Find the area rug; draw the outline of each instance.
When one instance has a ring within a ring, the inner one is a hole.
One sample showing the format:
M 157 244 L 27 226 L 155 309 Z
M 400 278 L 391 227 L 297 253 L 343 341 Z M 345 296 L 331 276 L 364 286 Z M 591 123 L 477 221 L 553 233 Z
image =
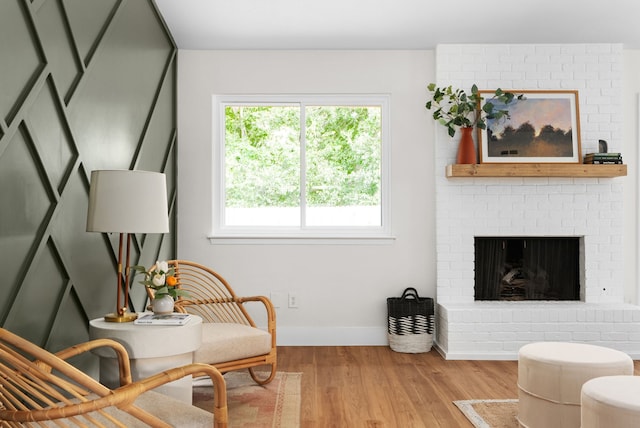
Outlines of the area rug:
M 251 378 L 247 370 L 238 372 L 230 372 L 224 375 L 227 388 L 227 399 L 229 427 L 234 428 L 296 428 L 300 426 L 300 397 L 301 373 L 277 372 L 273 381 L 264 386 L 257 385 Z M 209 378 L 195 380 L 193 390 L 193 404 L 209 412 L 213 406 L 213 393 Z
M 473 425 L 475 428 L 515 428 L 520 427 L 517 420 L 518 406 L 518 399 L 503 399 L 501 400 L 474 400 L 454 401 L 454 403 L 462 412 Z

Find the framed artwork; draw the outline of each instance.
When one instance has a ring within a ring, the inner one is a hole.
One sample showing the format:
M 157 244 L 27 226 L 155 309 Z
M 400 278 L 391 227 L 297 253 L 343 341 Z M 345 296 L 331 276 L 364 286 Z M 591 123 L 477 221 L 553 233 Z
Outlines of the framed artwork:
M 568 90 L 508 90 L 516 94 L 523 94 L 526 99 L 514 101 L 506 105 L 490 98 L 495 91 L 480 91 L 484 98 L 483 102 L 494 104 L 494 109 L 508 110 L 510 117 L 497 120 L 487 119 L 487 128 L 478 132 L 480 163 L 582 163 L 581 150 L 578 99 L 578 91 Z

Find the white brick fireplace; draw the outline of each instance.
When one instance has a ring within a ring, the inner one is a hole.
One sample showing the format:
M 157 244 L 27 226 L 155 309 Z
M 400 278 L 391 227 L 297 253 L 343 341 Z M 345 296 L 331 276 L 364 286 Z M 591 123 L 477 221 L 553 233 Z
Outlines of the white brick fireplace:
M 518 348 L 527 343 L 546 340 L 577 341 L 598 344 L 625 351 L 635 358 L 640 357 L 640 307 L 624 303 L 623 269 L 623 186 L 626 178 L 445 178 L 445 165 L 454 162 L 458 139 L 448 137 L 443 127 L 438 126 L 435 136 L 437 249 L 437 348 L 447 359 L 516 359 Z M 614 44 L 548 45 L 440 45 L 436 51 L 437 84 L 469 88 L 475 83 L 482 89 L 556 89 L 579 90 L 582 153 L 597 151 L 598 139 L 608 140 L 610 151 L 621 151 L 621 135 L 622 45 Z M 582 238 L 583 278 L 581 300 L 573 302 L 530 301 L 474 302 L 474 240 L 475 236 L 553 236 Z

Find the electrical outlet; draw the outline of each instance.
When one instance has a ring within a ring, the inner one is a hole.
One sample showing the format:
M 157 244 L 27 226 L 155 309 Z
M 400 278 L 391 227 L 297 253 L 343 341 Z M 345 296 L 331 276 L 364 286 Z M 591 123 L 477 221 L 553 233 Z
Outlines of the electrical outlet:
M 291 308 L 298 308 L 298 299 L 296 294 L 290 293 L 289 292 L 288 299 L 288 307 Z

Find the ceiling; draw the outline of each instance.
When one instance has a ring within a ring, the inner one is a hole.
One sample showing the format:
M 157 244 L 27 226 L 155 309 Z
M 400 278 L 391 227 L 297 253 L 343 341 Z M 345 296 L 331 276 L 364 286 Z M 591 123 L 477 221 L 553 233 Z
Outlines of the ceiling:
M 534 1 L 462 0 L 450 1 L 414 0 L 155 0 L 177 44 L 180 49 L 205 49 L 210 50 L 243 49 L 433 49 L 437 44 L 456 43 L 510 43 L 623 43 L 626 49 L 640 49 L 640 2 L 633 0 L 586 1 L 582 0 L 538 0 Z

